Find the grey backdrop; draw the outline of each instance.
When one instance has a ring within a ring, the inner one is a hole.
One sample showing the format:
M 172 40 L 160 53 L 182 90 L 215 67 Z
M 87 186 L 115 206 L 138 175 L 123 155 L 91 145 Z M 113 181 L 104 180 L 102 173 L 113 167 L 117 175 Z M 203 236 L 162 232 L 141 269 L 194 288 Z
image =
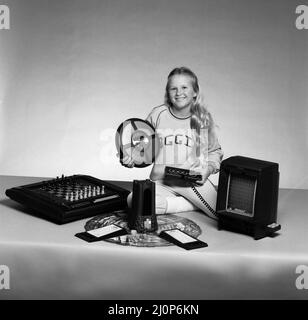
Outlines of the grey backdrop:
M 288 0 L 254 1 L 240 0 L 147 0 L 93 0 L 89 1 L 73 0 L 7 0 L 0 3 L 9 5 L 11 14 L 11 30 L 0 30 L 0 174 L 15 175 L 52 176 L 77 173 L 87 173 L 103 179 L 126 180 L 147 178 L 150 168 L 129 170 L 120 166 L 115 155 L 114 132 L 120 123 L 130 117 L 145 118 L 151 108 L 162 103 L 167 74 L 174 66 L 186 65 L 197 73 L 208 105 L 219 127 L 218 133 L 226 158 L 236 154 L 279 162 L 281 175 L 280 186 L 291 188 L 308 188 L 307 149 L 308 124 L 307 97 L 308 77 L 307 56 L 308 30 L 296 30 L 295 25 L 297 2 Z

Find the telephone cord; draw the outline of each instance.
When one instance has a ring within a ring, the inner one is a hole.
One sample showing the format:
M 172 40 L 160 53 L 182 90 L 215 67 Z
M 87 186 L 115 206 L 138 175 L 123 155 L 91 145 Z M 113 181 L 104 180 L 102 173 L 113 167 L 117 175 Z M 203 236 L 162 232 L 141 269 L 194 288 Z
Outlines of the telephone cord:
M 203 197 L 194 185 L 191 185 L 191 187 L 192 189 L 199 199 L 211 213 L 212 214 L 217 218 L 218 218 L 218 214 L 216 212 Z M 214 219 L 216 218 L 210 217 L 212 218 Z M 210 216 L 208 214 L 209 218 Z

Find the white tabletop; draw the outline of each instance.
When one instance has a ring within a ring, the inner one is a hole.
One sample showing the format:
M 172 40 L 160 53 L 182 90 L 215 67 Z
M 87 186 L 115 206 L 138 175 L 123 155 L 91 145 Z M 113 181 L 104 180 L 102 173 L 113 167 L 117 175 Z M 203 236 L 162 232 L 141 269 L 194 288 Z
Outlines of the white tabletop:
M 305 206 L 308 198 L 308 190 L 281 189 L 279 194 L 278 213 L 278 221 L 283 227 L 275 237 L 269 237 L 256 241 L 252 237 L 223 230 L 219 231 L 216 223 L 199 212 L 187 212 L 179 214 L 192 220 L 201 227 L 202 233 L 199 238 L 208 243 L 209 247 L 190 251 L 174 246 L 149 248 L 123 246 L 106 242 L 87 243 L 74 236 L 78 232 L 83 231 L 85 223 L 89 218 L 73 222 L 63 225 L 59 225 L 29 214 L 27 209 L 5 196 L 5 190 L 12 187 L 40 181 L 44 178 L 0 176 L 0 265 L 7 265 L 10 270 L 10 290 L 0 290 L 0 299 L 51 299 L 55 298 L 66 299 L 240 299 L 308 299 L 308 290 L 300 290 L 295 287 L 296 276 L 295 270 L 298 265 L 308 265 L 307 235 L 308 219 Z

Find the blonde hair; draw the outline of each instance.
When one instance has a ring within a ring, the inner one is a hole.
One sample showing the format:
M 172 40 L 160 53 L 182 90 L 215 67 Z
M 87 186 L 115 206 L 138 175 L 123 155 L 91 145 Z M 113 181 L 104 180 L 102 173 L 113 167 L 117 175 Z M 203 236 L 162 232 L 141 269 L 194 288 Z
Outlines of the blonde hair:
M 185 75 L 190 77 L 192 81 L 192 87 L 196 95 L 190 109 L 191 114 L 190 127 L 196 132 L 197 152 L 200 156 L 200 137 L 201 129 L 212 129 L 214 126 L 214 122 L 210 112 L 208 110 L 203 100 L 202 94 L 201 94 L 197 76 L 196 77 L 195 73 L 186 67 L 176 67 L 169 73 L 166 86 L 165 95 L 165 104 L 170 107 L 173 105 L 170 99 L 169 92 L 169 87 L 171 78 L 175 75 Z

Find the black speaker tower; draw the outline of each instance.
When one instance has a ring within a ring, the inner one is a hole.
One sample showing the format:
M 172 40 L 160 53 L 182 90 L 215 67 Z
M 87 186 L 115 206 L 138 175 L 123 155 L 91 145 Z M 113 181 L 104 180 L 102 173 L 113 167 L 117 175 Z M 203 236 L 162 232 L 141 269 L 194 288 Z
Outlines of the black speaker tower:
M 222 162 L 220 172 L 217 199 L 216 211 L 219 217 L 218 224 L 218 229 L 224 229 L 250 235 L 257 240 L 271 235 L 282 228 L 277 222 L 277 209 L 279 186 L 279 168 L 277 163 L 250 158 L 239 156 L 235 156 L 227 159 Z
M 157 223 L 155 203 L 155 183 L 148 179 L 146 180 L 133 180 L 133 186 L 132 207 L 130 210 L 128 220 L 128 225 L 130 229 L 134 229 L 138 232 L 144 233 L 145 232 L 152 232 L 156 231 L 158 227 Z

